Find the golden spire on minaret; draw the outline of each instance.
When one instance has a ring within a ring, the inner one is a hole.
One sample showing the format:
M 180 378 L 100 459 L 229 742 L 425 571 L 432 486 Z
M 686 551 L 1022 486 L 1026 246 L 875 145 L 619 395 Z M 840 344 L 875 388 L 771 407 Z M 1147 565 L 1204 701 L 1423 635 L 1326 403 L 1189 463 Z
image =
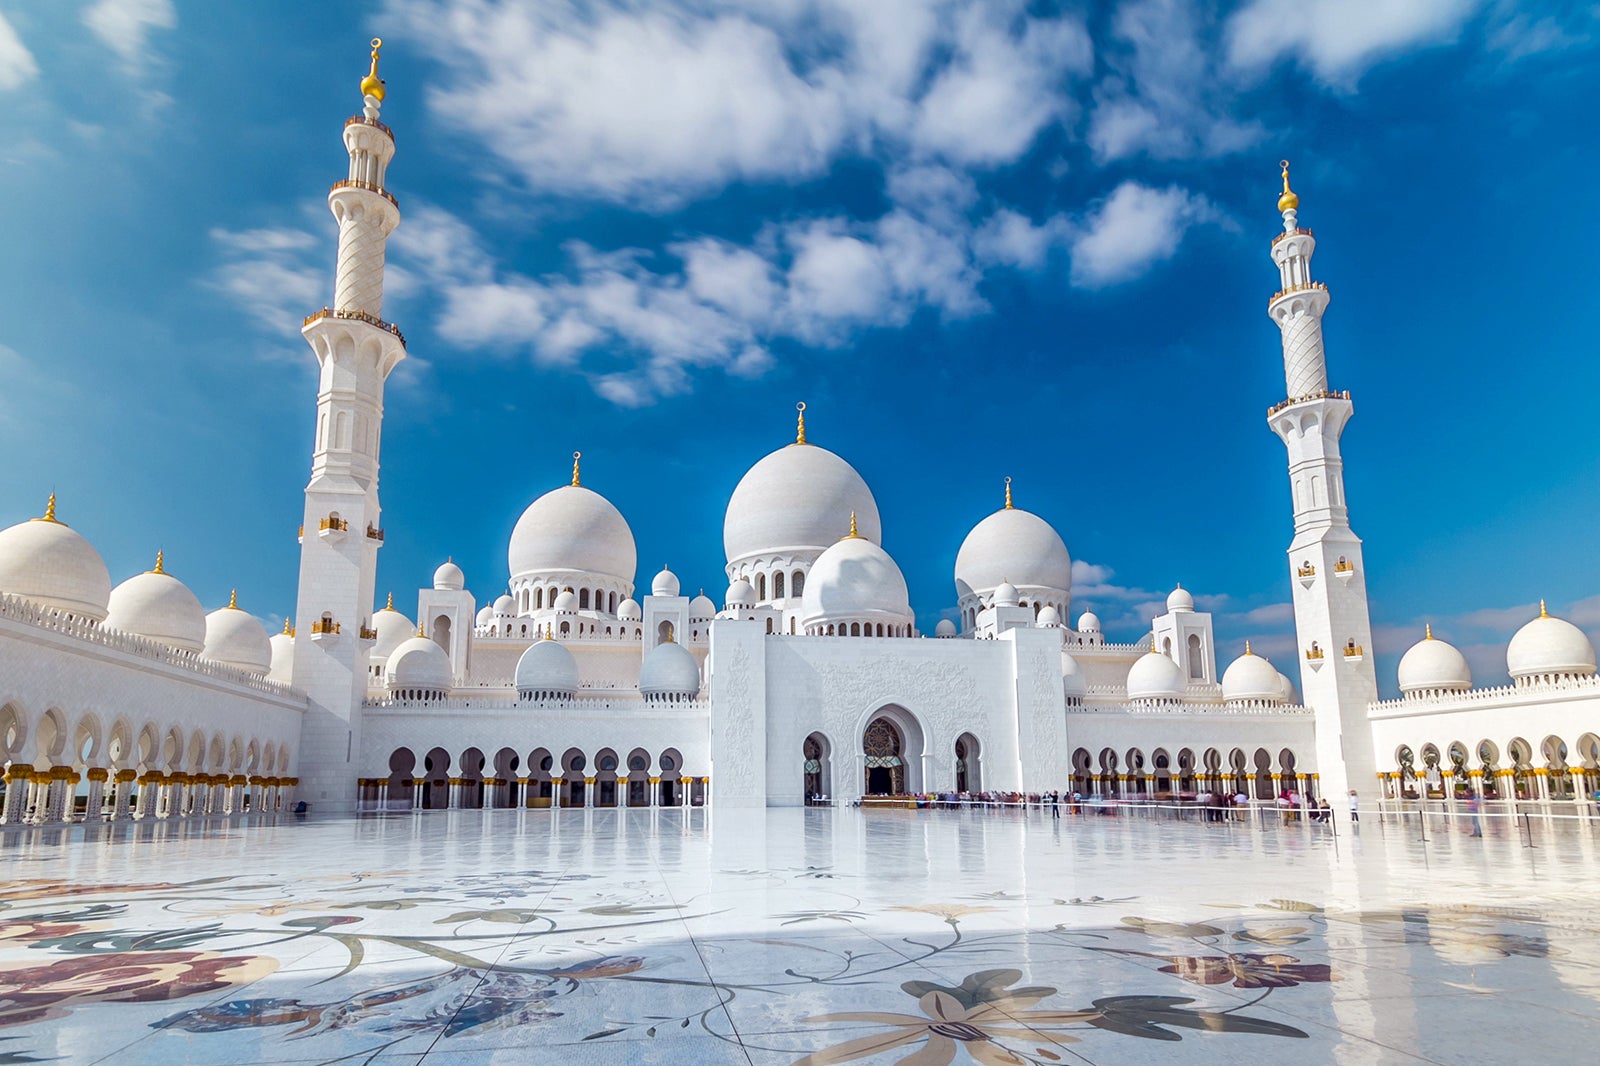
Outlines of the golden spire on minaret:
M 385 610 L 390 611 L 394 611 L 393 602 L 393 593 L 390 591 L 387 595 L 387 601 Z
M 1543 599 L 1540 600 L 1540 618 L 1547 618 L 1549 617 L 1546 606 L 1546 601 Z
M 283 635 L 294 636 L 294 631 L 291 618 L 287 616 L 284 618 Z
M 164 551 L 158 549 L 155 566 L 149 573 L 164 574 Z
M 1431 622 L 1425 624 L 1425 640 L 1434 640 L 1431 630 Z
M 238 610 L 237 597 L 237 591 L 236 588 L 231 590 L 230 595 L 230 600 L 227 609 Z
M 802 401 L 797 404 L 797 433 L 796 444 L 805 445 L 807 443 L 804 413 L 806 409 L 806 404 Z
M 1250 641 L 1246 639 L 1245 646 L 1245 656 L 1252 656 L 1253 654 Z
M 417 637 L 426 637 L 424 625 L 421 621 L 419 621 L 417 633 Z
M 849 532 L 844 539 L 860 539 L 860 535 L 857 527 L 857 517 L 856 512 L 852 511 L 850 517 L 850 521 Z
M 573 454 L 573 463 L 571 485 L 573 487 L 580 487 L 580 468 L 579 463 L 581 459 L 581 452 L 576 450 Z
M 1299 203 L 1298 196 L 1291 190 L 1289 176 L 1289 162 L 1286 158 L 1280 161 L 1283 184 L 1283 189 L 1278 202 L 1278 209 L 1280 213 L 1297 209 Z
M 1011 476 L 1005 476 L 1005 509 L 1013 509 L 1012 494 L 1011 488 L 1012 480 Z
M 374 37 L 371 42 L 371 64 L 369 72 L 361 81 L 360 88 L 363 97 L 370 96 L 382 103 L 386 95 L 385 83 L 378 75 L 379 52 L 383 43 L 381 38 Z

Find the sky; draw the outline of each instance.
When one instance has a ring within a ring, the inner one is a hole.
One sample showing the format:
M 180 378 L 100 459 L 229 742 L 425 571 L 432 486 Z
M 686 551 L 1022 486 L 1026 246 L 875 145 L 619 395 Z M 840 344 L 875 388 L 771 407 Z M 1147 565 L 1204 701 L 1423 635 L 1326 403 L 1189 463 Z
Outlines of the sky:
M 853 463 L 871 486 L 923 631 L 954 610 L 953 559 L 967 530 L 1002 504 L 1003 487 L 1060 531 L 1075 561 L 1073 612 L 1095 609 L 1113 640 L 1138 640 L 1177 581 L 1214 614 L 1224 661 L 1248 640 L 1284 665 L 1294 658 L 1286 548 L 1292 533 L 1284 452 L 1263 417 L 1284 392 L 1278 332 L 1265 314 L 1282 156 L 1319 243 L 1312 271 L 1333 293 L 1325 326 L 1331 387 L 1351 390 L 1356 412 L 1342 443 L 1353 527 L 1364 539 L 1381 689 L 1425 623 L 1466 651 L 1479 684 L 1505 682 L 1504 643 L 1541 600 L 1600 637 L 1600 344 L 1594 327 L 1599 6 L 1470 0 L 1139 0 L 1090 4 L 947 0 L 373 0 L 259 4 L 0 1 L 0 498 L 0 526 L 41 513 L 48 492 L 121 580 L 152 565 L 156 549 L 210 609 L 233 589 L 274 630 L 292 606 L 317 383 L 300 319 L 330 302 L 335 234 L 324 191 L 346 173 L 340 133 L 377 34 L 398 152 L 387 176 L 404 218 L 391 242 L 384 317 L 404 329 L 411 354 L 388 383 L 381 487 L 386 535 L 377 584 L 409 612 L 438 562 L 453 556 L 482 602 L 504 589 L 508 533 L 529 501 L 568 481 L 572 451 L 583 451 L 584 483 L 614 501 L 634 528 L 643 589 L 661 564 L 721 600 L 723 510 L 743 471 L 793 438 L 795 402 L 806 401 L 809 437 Z

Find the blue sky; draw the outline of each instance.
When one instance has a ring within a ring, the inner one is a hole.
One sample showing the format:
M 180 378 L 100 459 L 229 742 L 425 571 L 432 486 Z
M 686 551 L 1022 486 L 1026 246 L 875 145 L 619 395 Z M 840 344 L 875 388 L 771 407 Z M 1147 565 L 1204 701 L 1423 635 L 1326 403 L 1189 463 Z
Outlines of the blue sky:
M 389 177 L 406 217 L 393 242 L 386 316 L 406 330 L 411 356 L 388 388 L 382 491 L 387 531 L 378 584 L 410 609 L 436 563 L 453 554 L 481 599 L 505 584 L 505 541 L 523 506 L 567 479 L 571 452 L 635 528 L 643 585 L 661 563 L 720 598 L 722 509 L 743 470 L 792 436 L 794 402 L 806 400 L 811 438 L 852 461 L 872 487 L 925 630 L 951 605 L 955 550 L 1013 476 L 1017 502 L 1056 525 L 1079 564 L 1074 609 L 1095 608 L 1115 639 L 1134 640 L 1177 580 L 1214 610 L 1225 650 L 1248 638 L 1287 663 L 1289 506 L 1282 448 L 1262 419 L 1284 392 L 1277 332 L 1266 316 L 1279 157 L 1289 156 L 1332 302 L 1326 325 L 1331 382 L 1357 400 L 1344 451 L 1354 526 L 1364 538 L 1383 683 L 1425 619 L 1468 652 L 1480 682 L 1503 678 L 1503 641 L 1539 599 L 1600 633 L 1600 374 L 1593 308 L 1599 7 L 1472 0 L 1144 0 L 1092 5 L 944 0 L 706 0 L 660 3 L 457 0 L 235 5 L 128 0 L 0 3 L 0 449 L 0 524 L 37 514 L 51 488 L 119 580 L 149 566 L 157 547 L 209 607 L 238 585 L 243 606 L 276 620 L 291 606 L 316 383 L 299 317 L 329 302 L 334 234 L 323 191 L 344 173 L 340 123 L 356 110 L 369 36 L 384 36 L 385 116 L 399 143 Z

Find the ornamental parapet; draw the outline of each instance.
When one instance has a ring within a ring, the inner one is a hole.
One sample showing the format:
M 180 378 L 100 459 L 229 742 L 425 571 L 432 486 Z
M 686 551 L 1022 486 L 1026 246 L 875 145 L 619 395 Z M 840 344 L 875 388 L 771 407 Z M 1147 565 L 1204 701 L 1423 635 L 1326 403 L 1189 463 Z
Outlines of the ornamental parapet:
M 341 624 L 329 618 L 314 620 L 311 629 L 312 635 L 338 635 L 341 630 Z
M 1369 712 L 1414 712 L 1427 707 L 1430 711 L 1459 704 L 1463 710 L 1470 706 L 1501 702 L 1521 704 L 1534 703 L 1552 696 L 1575 698 L 1591 698 L 1600 694 L 1600 674 L 1584 677 L 1576 677 L 1561 681 L 1506 685 L 1466 690 L 1420 692 L 1394 699 L 1375 701 L 1368 705 Z
M 1271 242 L 1272 246 L 1289 237 L 1296 236 L 1301 236 L 1314 237 L 1313 230 L 1309 228 L 1297 227 L 1297 228 L 1286 230 L 1276 235 Z
M 330 192 L 336 191 L 342 188 L 354 188 L 378 194 L 384 198 L 398 209 L 398 202 L 395 196 L 384 188 L 374 183 L 359 179 L 347 179 L 330 185 Z
M 230 665 L 201 658 L 196 655 L 144 637 L 107 628 L 10 594 L 0 593 L 0 618 L 13 620 L 35 628 L 63 635 L 76 641 L 153 660 L 196 674 L 225 681 L 278 697 L 293 698 L 292 687 Z
M 1175 701 L 1156 703 L 1129 703 L 1082 705 L 1068 705 L 1066 712 L 1070 715 L 1117 715 L 1136 716 L 1218 718 L 1304 717 L 1312 715 L 1312 710 L 1306 706 L 1249 701 L 1219 705 L 1198 705 Z
M 1300 403 L 1323 399 L 1350 400 L 1351 396 L 1349 390 L 1321 390 L 1316 392 L 1288 398 L 1269 408 L 1266 414 L 1269 418 L 1289 407 Z
M 689 712 L 710 712 L 710 701 L 703 697 L 671 703 L 647 704 L 636 695 L 620 698 L 588 698 L 584 697 L 525 700 L 510 694 L 501 696 L 455 695 L 438 698 L 409 698 L 389 697 L 369 698 L 363 701 L 363 708 L 390 711 L 423 710 L 433 713 L 441 711 L 480 712 L 488 711 L 521 712 L 546 709 L 581 712 L 625 712 L 636 715 L 669 710 L 674 716 Z
M 394 140 L 393 130 L 380 120 L 358 115 L 348 118 L 344 124 L 346 128 L 352 125 L 367 125 L 379 130 Z
M 320 320 L 327 318 L 350 321 L 360 321 L 383 330 L 398 338 L 403 348 L 406 344 L 405 337 L 398 327 L 375 316 L 359 310 L 335 309 L 326 307 L 303 319 L 303 329 Z
M 1269 299 L 1269 306 L 1283 297 L 1297 293 L 1318 291 L 1327 292 L 1327 284 L 1320 282 L 1305 282 L 1282 289 L 1272 295 Z
M 385 531 L 369 523 L 366 532 L 368 538 L 379 542 L 383 542 L 385 538 Z

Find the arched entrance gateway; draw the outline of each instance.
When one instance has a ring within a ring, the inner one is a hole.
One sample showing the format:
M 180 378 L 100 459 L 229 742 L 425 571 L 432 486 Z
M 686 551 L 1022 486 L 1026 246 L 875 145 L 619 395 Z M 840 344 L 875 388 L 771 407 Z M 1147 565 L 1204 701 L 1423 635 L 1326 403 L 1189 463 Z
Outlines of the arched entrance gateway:
M 816 732 L 809 735 L 803 743 L 802 748 L 805 803 L 810 804 L 826 804 L 832 794 L 831 745 L 824 734 Z
M 868 795 L 901 795 L 923 791 L 922 768 L 923 737 L 921 728 L 915 717 L 901 707 L 891 705 L 881 709 L 872 716 L 863 730 L 860 749 L 863 756 L 863 794 Z
M 955 779 L 957 792 L 978 792 L 983 790 L 980 756 L 980 746 L 978 740 L 970 733 L 964 733 L 955 741 Z

